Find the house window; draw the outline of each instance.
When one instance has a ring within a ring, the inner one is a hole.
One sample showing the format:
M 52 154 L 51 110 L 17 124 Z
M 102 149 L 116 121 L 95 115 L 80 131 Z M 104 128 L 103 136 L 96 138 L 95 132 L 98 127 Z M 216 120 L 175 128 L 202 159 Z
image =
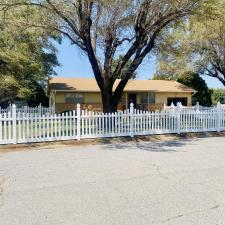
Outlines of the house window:
M 84 103 L 84 98 L 83 94 L 75 93 L 70 93 L 66 94 L 66 103 L 71 104 Z
M 155 93 L 149 93 L 148 96 L 148 102 L 154 104 L 155 104 Z
M 148 104 L 148 93 L 144 94 L 142 94 L 141 97 L 141 104 Z
M 141 97 L 141 104 L 144 104 L 153 103 L 154 105 L 155 101 L 155 93 L 144 93 L 146 94 L 142 94 Z

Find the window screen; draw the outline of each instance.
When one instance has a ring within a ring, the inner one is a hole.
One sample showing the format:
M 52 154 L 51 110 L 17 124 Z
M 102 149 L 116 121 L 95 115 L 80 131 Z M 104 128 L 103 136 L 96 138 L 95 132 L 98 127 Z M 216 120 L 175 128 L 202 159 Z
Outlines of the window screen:
M 66 95 L 66 103 L 72 104 L 83 103 L 84 103 L 84 99 L 83 94 L 75 93 L 69 93 L 67 94 Z
M 155 103 L 155 93 L 145 93 L 141 95 L 141 104 Z

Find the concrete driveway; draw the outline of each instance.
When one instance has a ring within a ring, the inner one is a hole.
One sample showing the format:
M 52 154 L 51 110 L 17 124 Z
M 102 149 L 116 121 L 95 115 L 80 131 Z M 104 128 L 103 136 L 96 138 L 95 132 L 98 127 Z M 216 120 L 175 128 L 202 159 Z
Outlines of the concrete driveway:
M 53 149 L 45 149 L 20 152 L 11 152 L 0 155 L 0 225 L 7 225 L 165 225 L 220 225 L 225 224 L 225 137 L 220 137 L 205 138 L 179 141 L 125 143 L 97 145 L 82 147 L 68 147 Z

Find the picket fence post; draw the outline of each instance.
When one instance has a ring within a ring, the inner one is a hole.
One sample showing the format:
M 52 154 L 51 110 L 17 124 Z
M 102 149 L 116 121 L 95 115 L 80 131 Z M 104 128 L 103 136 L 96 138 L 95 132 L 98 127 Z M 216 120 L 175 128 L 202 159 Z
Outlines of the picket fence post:
M 41 102 L 38 106 L 38 111 L 39 115 L 42 115 L 42 109 Z
M 217 132 L 220 132 L 221 128 L 221 117 L 222 119 L 221 114 L 221 105 L 219 101 L 217 104 Z
M 81 138 L 81 110 L 79 102 L 77 105 L 77 139 L 80 140 Z
M 199 102 L 197 102 L 196 105 L 196 111 L 199 111 L 200 107 Z
M 12 104 L 10 104 L 8 108 L 8 113 L 9 111 L 12 115 Z
M 50 110 L 52 114 L 55 114 L 55 105 L 53 106 L 51 106 L 51 110 Z
M 176 109 L 177 124 L 177 134 L 180 134 L 181 132 L 181 106 L 178 102 Z
M 130 113 L 129 111 L 130 117 L 130 137 L 134 137 L 134 105 L 132 102 L 130 105 Z
M 17 144 L 17 129 L 16 127 L 17 123 L 17 119 L 16 106 L 14 103 L 12 106 L 12 112 L 11 110 L 12 114 L 11 113 L 12 117 L 12 130 L 13 128 L 12 132 L 13 140 L 13 144 Z

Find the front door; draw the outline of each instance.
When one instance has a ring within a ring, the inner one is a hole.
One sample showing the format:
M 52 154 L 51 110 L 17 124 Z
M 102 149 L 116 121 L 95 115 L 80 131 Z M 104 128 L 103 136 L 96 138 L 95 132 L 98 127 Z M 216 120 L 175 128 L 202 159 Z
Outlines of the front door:
M 129 103 L 128 108 L 129 108 L 131 103 L 135 104 L 134 105 L 134 108 L 136 108 L 136 103 L 137 95 L 135 94 L 128 94 L 128 105 Z

